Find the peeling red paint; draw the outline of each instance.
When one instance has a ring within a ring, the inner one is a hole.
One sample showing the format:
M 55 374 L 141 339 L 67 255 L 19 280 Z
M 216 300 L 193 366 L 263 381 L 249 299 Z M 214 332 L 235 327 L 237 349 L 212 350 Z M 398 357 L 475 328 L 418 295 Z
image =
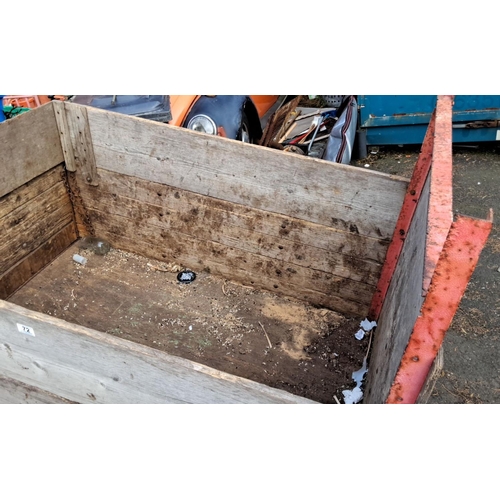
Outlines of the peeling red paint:
M 411 404 L 415 403 L 448 329 L 475 268 L 480 255 L 492 228 L 492 215 L 490 211 L 491 220 L 480 220 L 461 216 L 452 224 L 438 261 L 427 295 L 415 325 L 386 403 L 400 403 Z M 446 282 L 450 282 L 450 286 L 445 287 Z
M 436 265 L 453 220 L 452 203 L 452 116 L 453 96 L 440 96 L 436 108 L 436 128 L 431 173 L 430 202 L 428 220 L 428 232 L 427 237 L 423 289 L 424 294 L 427 293 Z
M 393 235 L 392 239 L 387 251 L 386 257 L 377 286 L 376 290 L 373 296 L 368 316 L 370 320 L 377 321 L 379 317 L 382 307 L 399 258 L 401 253 L 406 236 L 414 216 L 420 198 L 431 168 L 434 146 L 436 123 L 436 113 L 438 108 L 436 108 L 431 117 L 427 132 L 408 187 Z M 449 103 L 450 108 L 451 110 L 451 101 Z

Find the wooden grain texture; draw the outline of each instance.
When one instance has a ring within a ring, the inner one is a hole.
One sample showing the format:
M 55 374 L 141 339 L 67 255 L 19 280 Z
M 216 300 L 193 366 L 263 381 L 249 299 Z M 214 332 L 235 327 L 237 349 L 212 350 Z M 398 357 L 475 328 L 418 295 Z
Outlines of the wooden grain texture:
M 87 114 L 87 106 L 76 106 L 66 102 L 61 102 L 62 106 L 56 107 L 55 112 L 62 114 L 64 111 L 64 118 L 59 118 L 59 131 L 69 135 L 70 141 L 65 138 L 62 143 L 66 150 L 65 156 L 70 167 L 68 171 L 77 171 L 81 179 L 88 184 L 95 186 L 98 184 L 96 174 L 96 163 L 92 136 L 90 130 Z M 65 125 L 68 128 L 64 129 Z
M 128 226 L 137 226 L 155 233 L 168 233 L 173 240 L 187 238 L 209 241 L 256 255 L 276 260 L 276 266 L 294 265 L 332 274 L 338 277 L 373 285 L 377 283 L 381 267 L 379 263 L 369 258 L 366 248 L 370 246 L 364 237 L 340 232 L 327 227 L 252 209 L 156 184 L 129 178 L 126 186 L 108 185 L 101 177 L 99 189 L 82 187 L 82 194 L 91 213 L 98 220 L 110 213 L 126 220 L 122 223 Z M 144 184 L 138 193 L 138 184 Z M 202 261 L 205 255 L 197 255 Z M 372 242 L 373 247 L 380 247 Z
M 269 211 L 350 232 L 381 239 L 391 239 L 407 185 L 407 180 L 357 168 L 280 152 L 258 146 L 206 135 L 175 127 L 89 108 L 88 115 L 97 166 L 109 170 L 265 211 Z
M 73 402 L 37 388 L 10 378 L 0 376 L 0 404 L 72 404 Z
M 245 231 L 251 231 L 260 237 L 273 239 L 281 238 L 293 246 L 298 245 L 310 246 L 329 253 L 346 255 L 352 258 L 380 264 L 384 262 L 389 242 L 376 238 L 368 238 L 352 232 L 340 230 L 271 212 L 208 197 L 166 185 L 101 169 L 98 169 L 99 189 L 82 186 L 82 197 L 96 208 L 100 206 L 96 202 L 98 197 L 104 197 L 101 203 L 107 203 L 111 211 L 118 198 L 128 198 L 158 207 L 158 216 L 172 218 L 172 215 L 181 219 L 193 219 L 192 224 L 199 222 L 191 216 L 197 213 L 197 218 L 214 229 L 224 230 L 224 226 L 229 225 L 236 231 L 240 228 Z
M 66 226 L 21 260 L 17 262 L 0 277 L 0 299 L 5 300 L 51 262 L 76 240 L 76 230 L 74 222 L 70 221 Z
M 358 309 L 364 310 L 370 303 L 375 287 L 364 283 L 336 276 L 329 272 L 313 269 L 255 254 L 209 240 L 198 239 L 182 233 L 178 233 L 137 222 L 132 219 L 90 209 L 89 211 L 97 234 L 106 239 L 114 246 L 146 256 L 153 257 L 162 256 L 160 260 L 178 262 L 194 270 L 208 269 L 215 275 L 286 295 L 295 297 L 306 292 L 319 294 L 317 300 L 313 300 L 312 304 L 325 306 L 324 300 L 331 296 L 333 301 L 340 303 L 348 303 L 348 311 L 341 309 L 337 311 L 352 314 Z M 127 238 L 128 243 L 122 239 Z
M 72 208 L 66 189 L 62 183 L 57 184 L 28 203 L 8 214 L 0 220 L 0 273 L 5 273 L 8 269 L 42 245 L 70 223 L 74 218 Z
M 429 209 L 430 189 L 430 176 L 426 183 L 409 230 L 382 309 L 374 338 L 373 351 L 370 360 L 364 402 L 380 404 L 385 402 L 398 369 L 423 302 L 423 286 L 426 245 L 427 222 Z
M 62 181 L 64 173 L 64 167 L 61 165 L 51 169 L 43 174 L 31 180 L 9 193 L 0 198 L 0 219 L 4 218 L 9 214 L 28 204 L 34 199 L 46 192 Z
M 6 121 L 0 125 L 0 198 L 64 161 L 62 150 L 52 104 L 52 102 Z
M 71 172 L 76 171 L 75 153 L 74 153 L 71 130 L 67 118 L 64 103 L 60 101 L 54 101 L 53 104 L 55 116 L 61 143 L 62 152 L 63 152 L 66 169 Z
M 131 342 L 31 311 L 4 301 L 0 301 L 0 376 L 12 379 L 74 402 L 85 403 L 131 404 L 176 403 L 214 404 L 247 403 L 257 404 L 298 403 L 312 404 L 312 401 L 244 379 Z M 35 337 L 18 332 L 17 323 L 33 329 Z
M 440 348 L 430 370 L 425 383 L 417 399 L 416 404 L 427 404 L 430 397 L 431 396 L 437 381 L 441 376 L 444 365 L 444 355 L 443 348 Z

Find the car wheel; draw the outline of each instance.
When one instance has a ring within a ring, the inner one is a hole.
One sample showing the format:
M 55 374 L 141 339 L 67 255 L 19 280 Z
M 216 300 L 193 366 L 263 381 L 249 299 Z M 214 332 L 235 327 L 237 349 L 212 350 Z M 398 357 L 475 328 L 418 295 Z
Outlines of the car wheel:
M 246 143 L 254 143 L 253 139 L 250 126 L 249 121 L 245 113 L 243 113 L 240 128 L 237 139 L 239 140 Z

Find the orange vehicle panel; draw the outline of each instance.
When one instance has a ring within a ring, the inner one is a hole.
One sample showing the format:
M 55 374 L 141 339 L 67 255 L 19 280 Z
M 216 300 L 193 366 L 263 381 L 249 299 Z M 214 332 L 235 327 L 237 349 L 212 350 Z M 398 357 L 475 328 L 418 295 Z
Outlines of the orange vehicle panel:
M 276 102 L 280 95 L 252 95 L 250 96 L 256 107 L 259 117 L 262 117 Z
M 198 99 L 201 96 L 197 95 L 170 95 L 170 103 L 172 116 L 172 120 L 168 123 L 176 126 L 181 126 L 186 116 L 193 105 Z

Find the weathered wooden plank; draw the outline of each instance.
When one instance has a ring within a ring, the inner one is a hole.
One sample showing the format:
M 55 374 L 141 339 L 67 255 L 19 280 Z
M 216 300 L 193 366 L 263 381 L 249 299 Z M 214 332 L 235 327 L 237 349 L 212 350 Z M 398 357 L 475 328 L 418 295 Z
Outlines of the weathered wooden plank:
M 431 396 L 437 381 L 440 377 L 443 369 L 444 363 L 444 355 L 443 348 L 440 348 L 436 357 L 428 374 L 427 378 L 423 387 L 416 401 L 416 404 L 427 404 L 430 397 Z
M 60 165 L 39 176 L 0 198 L 0 219 L 2 219 L 12 212 L 16 210 L 20 207 L 30 202 L 40 195 L 61 182 L 64 171 L 64 167 Z
M 87 115 L 87 107 L 83 106 L 76 106 L 66 102 L 62 102 L 65 118 L 59 120 L 62 126 L 67 126 L 67 129 L 62 128 L 58 129 L 65 134 L 69 132 L 71 147 L 69 145 L 67 139 L 64 139 L 63 146 L 67 147 L 66 154 L 70 166 L 69 171 L 78 171 L 82 180 L 90 185 L 97 186 L 96 165 L 93 142 Z M 62 110 L 56 108 L 56 116 L 58 111 L 62 114 Z M 74 158 L 69 158 L 72 152 Z
M 424 263 L 426 246 L 427 221 L 429 208 L 430 188 L 430 177 L 428 177 L 409 230 L 381 311 L 374 339 L 373 350 L 370 360 L 370 366 L 367 377 L 365 403 L 384 403 L 389 393 L 392 384 L 423 302 L 423 295 Z
M 344 165 L 286 154 L 266 148 L 194 132 L 176 127 L 89 108 L 88 115 L 97 165 L 101 168 L 186 190 L 258 209 L 277 213 L 376 238 L 386 239 L 391 237 L 407 186 L 407 180 Z
M 73 210 L 64 184 L 60 182 L 27 203 L 23 204 L 0 220 L 0 254 L 2 258 L 0 264 L 0 274 L 4 272 L 54 235 L 73 220 Z
M 276 260 L 278 265 L 292 264 L 310 269 L 327 272 L 339 277 L 374 285 L 376 285 L 380 273 L 381 265 L 375 262 L 358 258 L 359 253 L 364 254 L 362 237 L 358 236 L 357 244 L 360 252 L 341 253 L 316 247 L 314 239 L 307 245 L 287 238 L 289 229 L 294 228 L 298 234 L 303 225 L 312 226 L 312 223 L 303 223 L 295 219 L 280 217 L 276 219 L 273 214 L 253 211 L 255 219 L 249 214 L 243 224 L 233 225 L 233 220 L 238 219 L 238 208 L 233 203 L 224 210 L 220 210 L 217 205 L 211 206 L 209 197 L 203 204 L 192 204 L 190 200 L 184 200 L 184 192 L 177 194 L 179 198 L 176 209 L 156 204 L 154 205 L 101 190 L 99 185 L 86 198 L 90 211 L 104 212 L 128 219 L 127 225 L 138 225 L 147 227 L 154 232 L 168 231 L 174 238 L 186 236 L 191 236 L 196 239 L 210 241 L 256 255 L 260 255 Z M 261 224 L 273 226 L 264 233 L 253 231 L 252 221 L 258 218 L 262 220 Z M 323 226 L 314 225 L 315 234 L 318 240 L 322 240 L 323 233 L 334 231 Z M 158 190 L 153 193 L 158 200 Z M 277 236 L 269 235 L 273 230 Z M 246 222 L 249 226 L 241 227 Z
M 76 240 L 76 230 L 74 222 L 72 220 L 68 225 L 36 249 L 31 253 L 0 276 L 0 299 L 6 299 L 53 260 Z
M 79 403 L 144 404 L 163 403 L 228 404 L 232 403 L 271 404 L 286 403 L 290 404 L 301 403 L 312 404 L 312 401 L 241 378 L 131 342 L 22 308 L 4 301 L 0 301 L 0 375 Z M 35 336 L 20 333 L 18 325 L 31 328 Z
M 27 384 L 22 383 L 16 380 L 0 376 L 0 404 L 72 404 L 73 402 Z
M 0 126 L 0 148 L 1 152 L 0 159 L 0 197 L 23 185 L 39 175 L 64 161 L 62 150 L 52 104 L 50 103 L 6 121 Z
M 336 276 L 331 273 L 309 268 L 251 253 L 208 240 L 200 239 L 181 233 L 146 225 L 124 217 L 91 209 L 90 211 L 96 233 L 107 239 L 114 245 L 121 248 L 117 243 L 117 236 L 125 237 L 134 242 L 137 248 L 128 250 L 143 255 L 152 247 L 158 248 L 160 255 L 167 255 L 162 260 L 178 262 L 195 270 L 209 268 L 213 273 L 238 282 L 237 276 L 242 273 L 256 282 L 273 282 L 274 291 L 287 295 L 289 290 L 298 288 L 300 292 L 306 290 L 318 292 L 322 295 L 332 295 L 363 306 L 370 302 L 376 286 Z
M 162 184 L 156 183 L 98 168 L 99 186 L 98 190 L 82 185 L 81 193 L 86 202 L 96 208 L 100 207 L 94 203 L 98 196 L 111 196 L 115 205 L 117 196 L 126 197 L 163 208 L 162 212 L 164 217 L 176 212 L 181 214 L 191 210 L 201 212 L 205 218 L 210 217 L 208 222 L 222 218 L 220 227 L 215 226 L 219 232 L 226 224 L 246 230 L 250 230 L 259 235 L 288 240 L 290 245 L 307 245 L 333 253 L 341 253 L 364 260 L 383 263 L 389 242 L 379 239 L 365 237 L 350 231 L 344 231 L 271 212 L 258 210 L 254 208 L 201 195 Z
M 113 216 L 100 214 L 103 218 L 102 222 L 95 222 L 96 233 L 109 241 L 114 247 L 161 261 L 176 262 L 194 270 L 205 270 L 223 278 L 249 286 L 295 298 L 321 307 L 325 307 L 346 314 L 357 316 L 366 315 L 371 290 L 366 285 L 356 282 L 360 287 L 359 293 L 345 291 L 341 286 L 350 280 L 328 279 L 326 274 L 314 271 L 305 276 L 303 268 L 291 265 L 279 268 L 271 259 L 261 258 L 213 243 L 197 240 L 181 235 L 174 239 L 166 232 L 156 234 L 135 226 L 127 227 L 127 219 L 113 220 Z M 318 277 L 319 285 L 313 279 L 313 275 Z M 345 298 L 345 295 L 355 296 L 351 299 Z M 203 260 L 198 256 L 204 255 Z
M 68 122 L 64 105 L 64 103 L 60 101 L 54 101 L 53 103 L 54 111 L 63 153 L 66 169 L 72 172 L 76 171 L 75 155 L 73 148 L 71 131 Z

